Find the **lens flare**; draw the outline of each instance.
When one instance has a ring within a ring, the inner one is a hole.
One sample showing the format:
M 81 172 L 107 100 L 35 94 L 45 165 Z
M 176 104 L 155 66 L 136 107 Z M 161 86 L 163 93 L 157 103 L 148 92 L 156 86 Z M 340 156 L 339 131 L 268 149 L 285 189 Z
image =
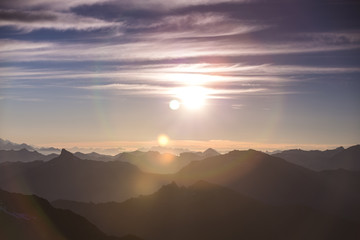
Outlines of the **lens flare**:
M 159 135 L 158 138 L 158 144 L 161 146 L 166 146 L 169 142 L 169 138 L 165 135 L 161 134 L 163 135 Z

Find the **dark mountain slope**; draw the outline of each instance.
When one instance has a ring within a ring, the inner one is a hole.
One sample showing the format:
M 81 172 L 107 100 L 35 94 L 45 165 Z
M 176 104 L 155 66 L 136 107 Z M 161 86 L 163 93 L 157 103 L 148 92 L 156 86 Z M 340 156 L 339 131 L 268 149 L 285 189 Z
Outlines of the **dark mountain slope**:
M 359 183 L 360 185 L 360 173 L 333 171 L 331 174 L 312 171 L 288 162 L 282 159 L 252 150 L 248 151 L 233 151 L 227 154 L 191 163 L 175 175 L 174 179 L 178 182 L 184 184 L 191 184 L 199 180 L 203 180 L 231 188 L 241 193 L 255 198 L 262 201 L 274 204 L 300 204 L 314 207 L 320 209 L 339 214 L 345 214 L 354 210 L 360 218 L 359 206 L 360 198 Z
M 33 195 L 26 195 L 10 193 L 0 189 L 0 239 L 23 240 L 23 239 L 32 240 L 77 240 L 81 239 L 94 240 L 124 240 L 137 239 L 129 236 L 124 238 L 110 237 L 101 232 L 99 229 L 82 217 L 68 210 L 57 209 L 53 207 L 45 200 Z
M 210 240 L 215 239 L 295 239 L 328 239 L 342 239 L 345 235 L 347 239 L 356 239 L 360 234 L 356 224 L 303 207 L 272 207 L 243 196 L 238 193 L 222 187 L 201 181 L 189 187 L 178 187 L 175 183 L 165 186 L 152 195 L 135 198 L 121 203 L 110 203 L 96 204 L 61 201 L 52 202 L 55 206 L 72 210 L 86 217 L 107 233 L 121 236 L 125 234 L 131 233 L 150 240 L 185 239 L 193 240 L 204 239 Z
M 267 198 L 268 201 L 278 202 L 281 201 L 287 202 L 298 198 L 292 192 L 307 191 L 309 187 L 319 189 L 323 187 L 318 180 L 318 176 L 309 170 L 287 162 L 282 159 L 273 157 L 258 151 L 251 150 L 245 151 L 235 151 L 226 154 L 191 163 L 176 174 L 175 178 L 177 182 L 185 184 L 191 184 L 199 180 L 204 180 L 221 185 L 230 187 L 235 190 L 239 190 L 247 195 Z M 315 186 L 314 181 L 317 183 Z

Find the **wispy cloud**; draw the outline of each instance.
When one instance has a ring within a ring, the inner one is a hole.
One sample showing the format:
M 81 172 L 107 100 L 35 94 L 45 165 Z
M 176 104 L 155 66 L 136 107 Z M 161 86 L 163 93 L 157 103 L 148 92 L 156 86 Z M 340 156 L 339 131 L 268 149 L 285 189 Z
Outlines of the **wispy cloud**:
M 359 68 L 339 67 L 319 67 L 292 65 L 263 64 L 259 65 L 214 63 L 190 64 L 144 64 L 138 63 L 134 65 L 118 67 L 109 67 L 100 72 L 84 69 L 60 70 L 56 68 L 36 69 L 32 68 L 8 67 L 0 68 L 0 73 L 2 84 L 1 88 L 9 88 L 16 89 L 60 87 L 80 89 L 91 91 L 107 91 L 112 93 L 108 96 L 121 95 L 163 98 L 176 97 L 176 89 L 188 86 L 201 86 L 206 88 L 208 98 L 218 99 L 223 98 L 228 99 L 246 95 L 281 95 L 299 92 L 298 90 L 289 90 L 289 86 L 294 85 L 298 80 L 303 83 L 307 80 L 304 75 L 309 74 L 316 76 L 350 73 L 360 73 Z M 89 82 L 88 78 L 97 79 L 96 84 Z M 239 106 L 232 107 L 236 110 Z M 84 96 L 89 95 L 84 92 Z
M 355 44 L 337 45 L 326 45 L 313 42 L 304 43 L 274 44 L 265 44 L 261 45 L 248 42 L 237 45 L 219 41 L 209 41 L 198 44 L 190 40 L 184 41 L 157 40 L 151 41 L 141 41 L 125 43 L 110 43 L 106 44 L 100 43 L 68 43 L 30 42 L 28 47 L 26 41 L 18 41 L 6 40 L 6 45 L 1 47 L 2 61 L 81 61 L 88 61 L 89 59 L 99 61 L 132 61 L 155 60 L 200 57 L 248 56 L 286 55 L 334 51 L 359 49 L 360 45 Z M 29 51 L 22 51 L 27 48 Z
M 24 31 L 31 31 L 41 29 L 69 30 L 91 30 L 95 29 L 111 27 L 120 26 L 122 23 L 113 23 L 89 17 L 85 17 L 76 15 L 71 13 L 67 13 L 46 11 L 28 11 L 6 10 L 0 10 L 0 27 L 13 27 L 16 29 Z
M 108 84 L 106 85 L 95 85 L 84 87 L 80 87 L 84 89 L 97 90 L 111 90 L 116 91 L 120 94 L 124 95 L 139 95 L 139 94 L 143 95 L 147 95 L 155 97 L 162 97 L 164 96 L 168 98 L 172 97 L 177 98 L 179 90 L 183 89 L 183 87 L 160 86 L 144 84 Z M 264 92 L 265 94 L 268 89 L 262 88 L 251 88 L 247 87 L 227 89 L 204 87 L 204 89 L 207 98 L 216 98 L 214 99 L 223 98 L 231 98 L 237 95 L 242 94 L 248 94 L 259 93 Z

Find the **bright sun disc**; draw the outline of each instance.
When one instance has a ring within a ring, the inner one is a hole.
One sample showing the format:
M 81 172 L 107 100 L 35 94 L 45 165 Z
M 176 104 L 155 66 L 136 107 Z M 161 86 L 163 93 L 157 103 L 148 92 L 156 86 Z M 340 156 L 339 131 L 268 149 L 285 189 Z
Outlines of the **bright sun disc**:
M 169 105 L 170 109 L 174 110 L 178 110 L 180 106 L 180 102 L 179 101 L 174 99 L 175 100 L 171 100 L 169 103 Z
M 205 101 L 207 97 L 206 90 L 205 88 L 198 86 L 188 86 L 190 87 L 185 87 L 178 90 L 177 95 L 181 100 L 182 104 L 187 108 L 190 109 L 199 109 L 205 105 Z

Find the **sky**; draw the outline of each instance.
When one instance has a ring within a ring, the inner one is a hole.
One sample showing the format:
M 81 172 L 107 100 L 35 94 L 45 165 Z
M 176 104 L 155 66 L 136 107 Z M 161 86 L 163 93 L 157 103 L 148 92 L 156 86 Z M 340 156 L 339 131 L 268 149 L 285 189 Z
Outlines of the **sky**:
M 138 148 L 161 144 L 170 147 L 197 149 L 212 147 L 219 149 L 237 149 L 241 148 L 272 149 L 294 148 L 323 149 L 360 144 L 360 5 L 359 1 L 321 0 L 223 0 L 130 0 L 109 1 L 103 0 L 68 0 L 60 1 L 38 0 L 3 0 L 0 4 L 0 137 L 14 142 L 45 146 L 65 147 Z M 165 135 L 169 141 L 158 142 L 159 136 Z

